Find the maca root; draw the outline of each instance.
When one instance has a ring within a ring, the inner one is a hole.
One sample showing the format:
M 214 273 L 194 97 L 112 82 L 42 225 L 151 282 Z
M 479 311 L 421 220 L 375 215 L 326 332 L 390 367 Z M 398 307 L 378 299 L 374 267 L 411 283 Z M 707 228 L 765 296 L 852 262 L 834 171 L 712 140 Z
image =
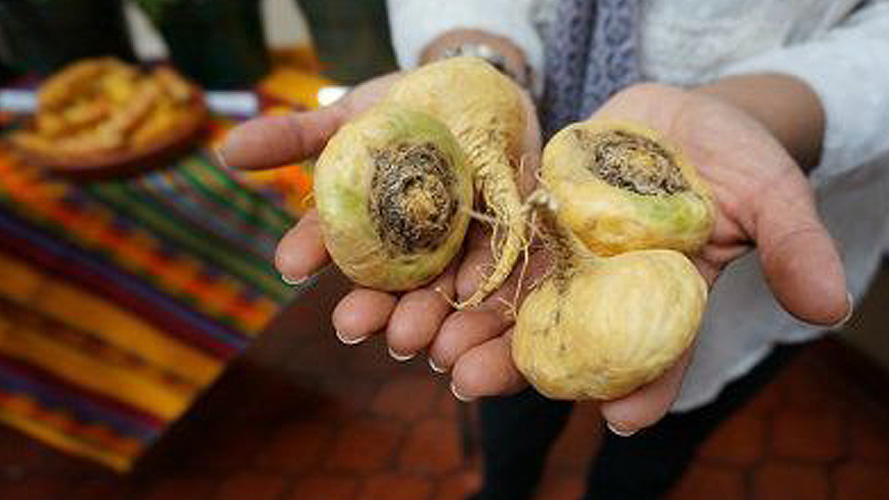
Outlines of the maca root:
M 613 186 L 642 195 L 670 195 L 689 190 L 689 186 L 672 154 L 657 142 L 647 137 L 624 130 L 609 130 L 594 132 L 577 129 L 574 132 L 578 143 L 588 152 L 590 159 L 587 168 L 595 175 Z
M 536 228 L 555 261 L 544 279 L 528 293 L 518 312 L 511 345 L 513 359 L 520 372 L 542 394 L 550 398 L 610 400 L 623 397 L 663 375 L 690 346 L 699 327 L 707 301 L 707 284 L 688 255 L 707 241 L 712 225 L 712 205 L 706 187 L 678 150 L 674 150 L 655 133 L 632 124 L 613 124 L 589 121 L 569 126 L 550 140 L 543 152 L 541 188 L 527 198 L 529 209 L 540 222 Z
M 492 228 L 492 251 L 494 262 L 492 270 L 485 276 L 472 296 L 457 305 L 458 310 L 477 306 L 489 295 L 499 288 L 511 274 L 520 256 L 527 251 L 530 244 L 527 235 L 527 221 L 517 183 L 516 172 L 505 154 L 491 154 L 485 161 L 481 161 L 475 177 L 476 184 L 485 202 L 487 212 L 494 221 Z
M 635 124 L 593 120 L 570 125 L 554 136 L 544 150 L 541 172 L 544 185 L 560 203 L 558 214 L 560 222 L 571 230 L 589 248 L 603 257 L 628 251 L 658 248 L 673 249 L 690 255 L 699 250 L 712 230 L 714 206 L 708 187 L 684 155 L 656 132 Z
M 436 248 L 449 232 L 457 209 L 457 197 L 454 191 L 456 181 L 453 169 L 444 155 L 431 142 L 415 145 L 401 144 L 388 149 L 377 150 L 372 155 L 376 167 L 371 186 L 372 193 L 369 199 L 369 211 L 381 240 L 386 243 L 390 252 L 413 253 Z
M 518 186 L 518 173 L 514 156 L 519 153 L 527 118 L 522 96 L 517 86 L 505 76 L 481 59 L 469 57 L 455 57 L 426 65 L 408 74 L 393 85 L 386 100 L 427 113 L 441 120 L 453 133 L 466 155 L 467 164 L 472 173 L 475 194 L 484 201 L 484 216 L 492 221 L 492 235 L 494 259 L 493 268 L 487 271 L 473 295 L 455 306 L 462 309 L 476 306 L 502 285 L 512 272 L 520 256 L 527 249 L 526 222 L 522 216 L 522 198 Z
M 447 127 L 433 116 L 387 102 L 370 109 L 338 130 L 329 141 L 316 163 L 314 185 L 314 193 L 325 247 L 336 265 L 354 282 L 365 287 L 387 291 L 410 291 L 428 283 L 441 273 L 460 251 L 469 222 L 469 214 L 473 201 L 472 177 L 459 144 Z

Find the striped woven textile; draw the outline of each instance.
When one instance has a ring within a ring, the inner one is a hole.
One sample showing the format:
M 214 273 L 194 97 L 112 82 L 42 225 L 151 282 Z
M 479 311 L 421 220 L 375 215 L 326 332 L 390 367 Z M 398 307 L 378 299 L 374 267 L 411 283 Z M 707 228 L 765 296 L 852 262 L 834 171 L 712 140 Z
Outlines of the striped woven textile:
M 276 242 L 295 221 L 295 211 L 310 185 L 310 175 L 297 166 L 248 178 L 216 167 L 204 150 L 196 151 L 167 168 L 124 179 L 80 184 L 49 179 L 0 146 L 0 420 L 63 450 L 95 460 L 125 472 L 220 374 L 229 360 L 244 349 L 296 290 L 283 284 L 271 263 Z

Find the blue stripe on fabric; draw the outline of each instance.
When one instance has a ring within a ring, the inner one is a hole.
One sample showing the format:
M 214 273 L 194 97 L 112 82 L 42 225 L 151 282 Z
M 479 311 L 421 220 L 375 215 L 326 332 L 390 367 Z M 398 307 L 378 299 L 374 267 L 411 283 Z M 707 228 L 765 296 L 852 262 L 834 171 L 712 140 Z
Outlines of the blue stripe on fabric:
M 164 422 L 159 419 L 153 424 L 136 415 L 128 416 L 118 409 L 105 407 L 100 403 L 89 400 L 87 396 L 78 394 L 36 379 L 27 375 L 0 358 L 0 389 L 11 394 L 24 394 L 37 400 L 42 407 L 73 412 L 76 416 L 76 420 L 86 424 L 101 423 L 111 427 L 119 435 L 136 438 L 144 442 L 152 441 L 162 429 Z
M 184 323 L 191 325 L 197 330 L 204 332 L 211 338 L 228 346 L 237 351 L 244 350 L 250 341 L 245 335 L 234 331 L 197 312 L 182 306 L 156 290 L 103 263 L 75 246 L 52 239 L 32 229 L 4 210 L 0 210 L 0 230 L 7 231 L 38 245 L 57 257 L 71 260 L 73 265 L 82 266 L 102 278 L 112 281 L 132 294 L 140 296 L 175 316 Z

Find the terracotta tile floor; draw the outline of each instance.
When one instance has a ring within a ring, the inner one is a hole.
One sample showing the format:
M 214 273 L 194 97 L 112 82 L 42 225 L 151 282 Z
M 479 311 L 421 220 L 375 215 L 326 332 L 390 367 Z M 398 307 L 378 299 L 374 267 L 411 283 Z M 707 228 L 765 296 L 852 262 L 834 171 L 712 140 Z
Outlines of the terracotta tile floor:
M 447 389 L 447 378 L 432 375 L 422 358 L 401 365 L 389 359 L 378 340 L 350 348 L 338 344 L 328 325 L 329 312 L 345 285 L 341 278 L 328 277 L 311 293 L 301 299 L 241 358 L 147 457 L 130 477 L 119 477 L 86 462 L 64 456 L 5 428 L 0 428 L 0 500 L 184 500 L 461 500 L 478 482 L 477 461 L 461 444 L 460 422 L 473 412 L 457 404 Z M 868 391 L 876 384 L 862 384 L 859 359 L 835 341 L 824 341 L 810 347 L 770 386 L 708 441 L 671 499 L 769 500 L 889 500 L 889 400 Z M 552 455 L 538 498 L 542 500 L 575 500 L 582 490 L 581 480 L 600 431 L 594 405 L 580 405 Z

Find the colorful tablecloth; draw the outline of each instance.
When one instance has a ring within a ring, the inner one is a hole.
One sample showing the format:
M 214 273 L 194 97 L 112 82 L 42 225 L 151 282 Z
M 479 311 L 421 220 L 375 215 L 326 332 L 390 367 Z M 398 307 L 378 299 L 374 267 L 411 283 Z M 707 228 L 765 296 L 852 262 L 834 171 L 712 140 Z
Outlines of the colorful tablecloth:
M 125 471 L 221 372 L 227 361 L 242 351 L 284 303 L 291 299 L 296 290 L 282 283 L 271 262 L 277 239 L 295 222 L 295 215 L 310 187 L 310 175 L 299 166 L 246 177 L 217 167 L 203 148 L 183 158 L 170 167 L 119 180 L 75 184 L 45 176 L 0 146 L 0 420 L 55 446 Z

